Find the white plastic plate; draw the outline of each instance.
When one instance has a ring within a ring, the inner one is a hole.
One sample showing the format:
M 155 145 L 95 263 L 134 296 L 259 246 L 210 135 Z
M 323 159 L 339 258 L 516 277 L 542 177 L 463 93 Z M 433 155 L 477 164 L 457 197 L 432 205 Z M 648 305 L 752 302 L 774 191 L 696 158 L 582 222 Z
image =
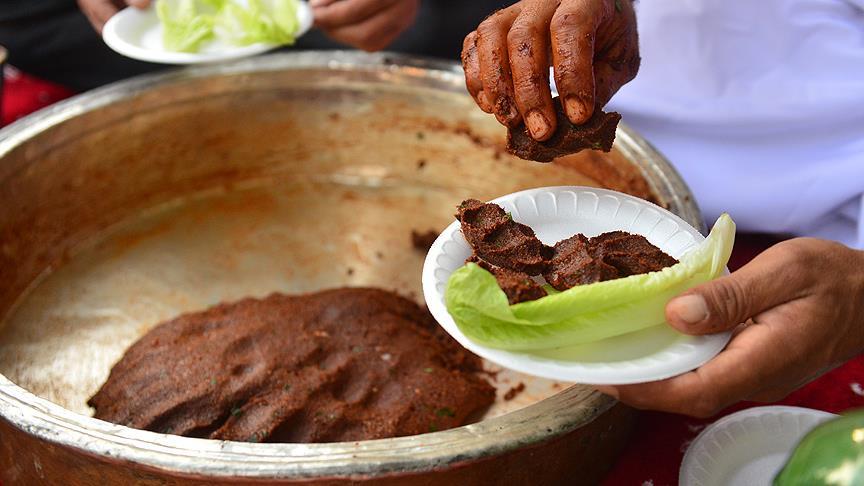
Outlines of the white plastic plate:
M 501 366 L 527 374 L 556 380 L 592 384 L 629 384 L 661 380 L 695 369 L 717 355 L 729 341 L 731 333 L 695 337 L 683 335 L 668 326 L 657 326 L 632 333 L 591 343 L 537 352 L 517 352 L 494 349 L 479 345 L 468 339 L 459 329 L 445 307 L 444 292 L 450 275 L 472 254 L 457 221 L 448 226 L 432 245 L 425 261 L 422 278 L 424 296 L 429 310 L 442 327 L 463 346 L 478 355 Z M 676 215 L 644 200 L 617 192 L 589 187 L 563 186 L 532 189 L 504 196 L 493 201 L 512 214 L 514 220 L 530 226 L 544 243 L 551 245 L 576 233 L 594 236 L 604 232 L 622 230 L 642 235 L 671 256 L 678 258 L 704 240 L 704 236 Z
M 246 46 L 237 46 L 225 43 L 217 39 L 203 43 L 199 52 L 191 53 L 166 50 L 162 41 L 163 27 L 156 14 L 155 7 L 151 6 L 143 10 L 130 7 L 122 10 L 110 18 L 105 25 L 102 33 L 103 39 L 110 48 L 127 57 L 143 61 L 166 64 L 195 64 L 221 62 L 260 54 L 280 46 L 266 43 L 259 43 Z M 300 1 L 297 12 L 299 23 L 298 38 L 309 30 L 314 22 L 311 9 L 306 1 Z
M 684 486 L 770 486 L 774 477 L 781 469 L 794 449 L 803 437 L 817 425 L 836 416 L 830 413 L 811 409 L 785 406 L 768 406 L 748 409 L 726 416 L 704 429 L 691 444 L 684 456 L 679 475 L 679 485 Z

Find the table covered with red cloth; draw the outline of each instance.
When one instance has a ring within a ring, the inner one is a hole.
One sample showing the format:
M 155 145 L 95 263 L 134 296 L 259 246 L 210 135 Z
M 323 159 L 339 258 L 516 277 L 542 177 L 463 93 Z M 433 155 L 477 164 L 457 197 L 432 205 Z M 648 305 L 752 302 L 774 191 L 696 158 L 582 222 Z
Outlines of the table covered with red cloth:
M 25 74 L 10 66 L 6 66 L 3 73 L 5 83 L 0 104 L 2 111 L 0 118 L 0 126 L 4 126 L 30 113 L 71 96 L 73 92 L 61 86 L 41 80 Z
M 794 392 L 783 400 L 772 404 L 741 402 L 708 419 L 698 419 L 660 412 L 640 412 L 632 438 L 603 483 L 604 486 L 672 486 L 678 484 L 678 474 L 683 456 L 688 446 L 704 428 L 725 415 L 750 407 L 769 405 L 785 405 L 817 409 L 833 413 L 841 413 L 850 409 L 864 407 L 864 356 L 859 356 Z M 781 240 L 773 236 L 738 234 L 729 267 L 733 271 L 741 267 L 765 249 Z
M 661 486 L 677 484 L 679 466 L 687 446 L 705 426 L 725 415 L 744 408 L 763 405 L 745 402 L 731 407 L 712 419 L 702 420 L 664 413 L 652 412 L 641 412 L 632 438 L 603 484 L 613 486 Z M 832 371 L 795 392 L 777 404 L 805 407 L 837 413 L 853 408 L 864 407 L 864 355 L 859 357 Z M 73 94 L 65 88 L 39 80 L 8 68 L 3 103 L 3 121 L 7 123 Z M 743 265 L 763 250 L 780 240 L 771 236 L 757 235 L 739 235 L 729 267 L 734 270 Z

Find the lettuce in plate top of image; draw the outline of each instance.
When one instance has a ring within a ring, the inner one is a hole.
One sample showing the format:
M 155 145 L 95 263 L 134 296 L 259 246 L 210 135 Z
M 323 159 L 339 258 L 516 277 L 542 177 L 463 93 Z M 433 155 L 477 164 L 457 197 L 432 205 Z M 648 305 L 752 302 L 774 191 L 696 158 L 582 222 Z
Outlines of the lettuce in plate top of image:
M 163 44 L 167 50 L 183 52 L 197 52 L 203 43 L 209 40 L 218 39 L 233 45 L 241 46 L 259 43 L 266 43 L 276 45 L 292 45 L 300 26 L 297 15 L 298 0 L 157 0 L 155 8 L 163 27 Z
M 492 274 L 474 263 L 470 263 L 458 269 L 450 276 L 445 293 L 446 307 L 461 331 L 472 341 L 490 348 L 518 351 L 536 351 L 592 342 L 665 323 L 665 307 L 669 300 L 688 289 L 718 277 L 724 272 L 734 244 L 735 224 L 727 214 L 723 214 L 716 222 L 707 238 L 680 258 L 679 263 L 659 271 L 572 287 L 562 292 L 553 292 L 539 299 L 510 305 L 507 297 Z

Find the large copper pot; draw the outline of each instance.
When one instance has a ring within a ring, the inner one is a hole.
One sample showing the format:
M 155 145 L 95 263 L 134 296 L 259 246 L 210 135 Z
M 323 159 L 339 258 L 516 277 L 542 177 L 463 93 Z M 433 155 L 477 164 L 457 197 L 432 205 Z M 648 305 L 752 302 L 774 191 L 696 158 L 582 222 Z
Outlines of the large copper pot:
M 442 229 L 463 197 L 490 198 L 529 187 L 570 184 L 610 187 L 656 201 L 698 227 L 701 223 L 688 189 L 668 163 L 633 131 L 622 125 L 612 154 L 586 153 L 545 165 L 517 160 L 501 152 L 505 130 L 475 107 L 464 88 L 460 69 L 455 65 L 396 56 L 337 52 L 308 52 L 263 57 L 229 65 L 200 67 L 129 80 L 70 99 L 17 122 L 0 132 L 0 317 L 0 476 L 5 484 L 386 484 L 571 484 L 596 482 L 606 471 L 630 432 L 634 413 L 589 388 L 533 379 L 505 371 L 498 374 L 499 399 L 483 420 L 461 428 L 409 437 L 351 443 L 313 444 L 251 444 L 184 438 L 122 427 L 92 419 L 85 400 L 96 391 L 126 347 L 160 320 L 227 300 L 279 291 L 298 292 L 344 285 L 370 285 L 396 290 L 420 300 L 421 253 L 410 247 L 410 230 Z M 521 380 L 527 390 L 510 401 L 500 397 Z

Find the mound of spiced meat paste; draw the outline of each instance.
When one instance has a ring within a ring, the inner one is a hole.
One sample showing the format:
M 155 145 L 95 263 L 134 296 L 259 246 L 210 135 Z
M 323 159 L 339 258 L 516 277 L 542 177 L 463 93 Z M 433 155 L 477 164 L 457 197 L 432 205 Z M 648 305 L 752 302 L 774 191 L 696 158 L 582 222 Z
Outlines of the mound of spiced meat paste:
M 550 286 L 560 291 L 576 286 L 662 270 L 679 262 L 641 236 L 621 231 L 607 232 L 589 239 L 580 233 L 557 243 L 552 247 L 544 245 L 535 235 L 531 228 L 517 222 L 499 206 L 471 199 L 460 203 L 456 216 L 460 223 L 463 234 L 475 253 L 467 261 L 473 262 L 492 273 L 512 304 L 540 298 L 548 294 L 531 276 L 542 275 Z
M 460 221 L 463 234 L 477 256 L 489 264 L 529 275 L 539 275 L 546 268 L 548 259 L 552 256 L 552 250 L 539 240 L 532 229 L 526 225 L 513 221 L 512 216 L 504 211 L 499 205 L 488 204 L 470 198 L 460 204 L 455 217 Z
M 352 287 L 296 296 L 275 294 L 263 299 L 247 299 L 184 315 L 155 327 L 130 347 L 113 369 L 105 385 L 89 400 L 97 418 L 141 429 L 194 437 L 255 442 L 319 442 L 352 441 L 419 434 L 463 425 L 484 411 L 495 400 L 494 388 L 477 373 L 482 370 L 480 359 L 466 351 L 438 327 L 429 313 L 413 302 L 386 291 Z
M 468 261 L 476 263 L 494 275 L 511 303 L 537 299 L 548 294 L 543 288 L 530 277 L 541 273 L 548 267 L 548 261 L 553 255 L 553 249 L 543 244 L 536 236 L 530 227 L 516 222 L 500 206 L 485 203 L 470 198 L 459 205 L 456 217 L 460 222 L 463 234 L 475 253 Z
M 524 123 L 509 129 L 506 150 L 510 153 L 523 159 L 541 162 L 550 162 L 556 158 L 588 149 L 610 151 L 614 142 L 617 126 L 621 118 L 620 114 L 616 112 L 604 112 L 598 108 L 595 109 L 591 118 L 581 125 L 575 125 L 570 122 L 566 115 L 558 97 L 552 99 L 556 112 L 556 130 L 548 140 L 540 142 L 533 139 Z

